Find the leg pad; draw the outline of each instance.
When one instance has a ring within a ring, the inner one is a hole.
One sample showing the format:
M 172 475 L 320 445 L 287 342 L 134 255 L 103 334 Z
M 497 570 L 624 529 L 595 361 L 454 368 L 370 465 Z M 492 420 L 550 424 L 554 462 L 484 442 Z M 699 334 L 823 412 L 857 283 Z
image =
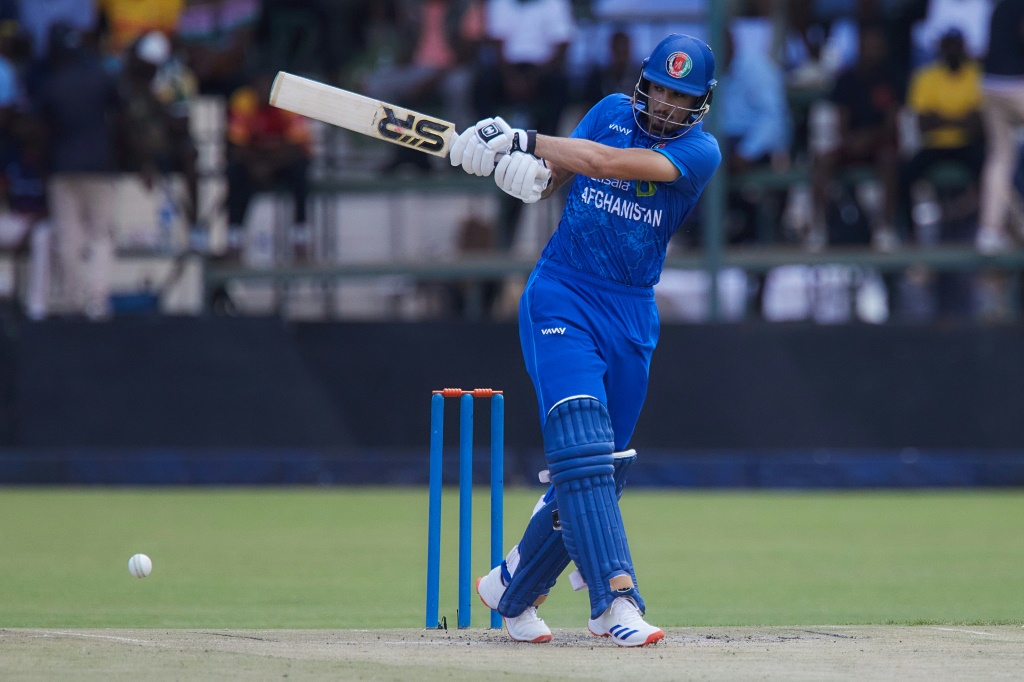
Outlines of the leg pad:
M 587 396 L 577 396 L 556 404 L 549 413 L 544 428 L 545 452 L 551 473 L 562 529 L 562 538 L 566 549 L 588 583 L 593 618 L 600 616 L 617 596 L 631 596 L 641 604 L 637 586 L 619 593 L 612 591 L 608 580 L 621 575 L 633 575 L 633 568 L 617 499 L 612 452 L 614 448 L 611 421 L 606 408 L 597 399 Z
M 525 533 L 517 549 L 517 564 L 511 567 L 503 561 L 503 578 L 508 585 L 497 610 L 506 617 L 518 617 L 541 596 L 547 594 L 571 560 L 562 542 L 553 487 L 549 488 L 546 494 L 540 499 Z M 613 453 L 614 478 L 617 496 L 621 497 L 627 473 L 637 457 L 635 450 Z M 580 588 L 574 582 L 574 589 L 581 589 L 587 586 L 578 570 L 572 575 L 579 576 Z

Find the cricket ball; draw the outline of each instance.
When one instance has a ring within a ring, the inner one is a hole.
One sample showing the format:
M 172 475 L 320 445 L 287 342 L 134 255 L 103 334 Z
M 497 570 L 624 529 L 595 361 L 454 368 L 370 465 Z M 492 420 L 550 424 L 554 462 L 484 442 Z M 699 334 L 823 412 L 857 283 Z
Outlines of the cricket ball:
M 137 578 L 143 578 L 149 575 L 152 570 L 152 561 L 146 554 L 135 554 L 129 559 L 128 568 L 131 575 Z

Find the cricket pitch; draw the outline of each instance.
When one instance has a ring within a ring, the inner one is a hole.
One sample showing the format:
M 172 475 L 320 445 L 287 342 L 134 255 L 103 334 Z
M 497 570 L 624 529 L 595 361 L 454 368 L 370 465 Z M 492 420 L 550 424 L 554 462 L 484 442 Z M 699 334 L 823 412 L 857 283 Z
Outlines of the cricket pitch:
M 921 626 L 712 627 L 668 628 L 664 642 L 639 650 L 622 649 L 581 629 L 555 629 L 553 643 L 540 645 L 514 643 L 502 631 L 385 629 L 376 630 L 64 629 L 0 629 L 0 678 L 7 680 L 213 679 L 472 680 L 503 678 L 521 680 L 682 680 L 854 680 L 1019 679 L 1024 666 L 1024 630 L 1019 626 Z

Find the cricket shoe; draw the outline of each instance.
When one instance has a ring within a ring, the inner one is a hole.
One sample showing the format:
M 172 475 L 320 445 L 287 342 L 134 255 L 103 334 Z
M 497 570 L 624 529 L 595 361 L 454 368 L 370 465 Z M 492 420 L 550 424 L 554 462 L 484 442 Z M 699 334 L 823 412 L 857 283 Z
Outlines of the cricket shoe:
M 617 645 L 624 647 L 641 647 L 656 643 L 665 637 L 662 630 L 645 622 L 639 608 L 630 597 L 617 597 L 603 614 L 596 619 L 589 619 L 588 628 L 593 635 L 604 637 L 611 637 Z
M 535 643 L 543 643 L 551 641 L 552 637 L 551 631 L 537 614 L 537 607 L 532 605 L 517 617 L 503 617 L 506 629 L 511 638 L 516 641 Z M 502 581 L 500 565 L 486 575 L 478 579 L 476 583 L 476 590 L 482 601 L 487 607 L 496 610 L 505 590 L 505 586 Z

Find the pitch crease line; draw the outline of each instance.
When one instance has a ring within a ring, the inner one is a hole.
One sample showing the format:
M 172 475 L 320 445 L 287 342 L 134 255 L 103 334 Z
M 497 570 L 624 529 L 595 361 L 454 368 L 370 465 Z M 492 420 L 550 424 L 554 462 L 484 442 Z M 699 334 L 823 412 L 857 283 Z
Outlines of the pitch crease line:
M 933 626 L 927 626 L 933 629 L 943 631 L 964 633 L 977 635 L 988 636 L 995 636 L 995 633 L 968 630 L 952 628 L 948 628 Z
M 61 631 L 36 631 L 41 633 L 44 637 L 56 635 L 75 637 L 103 639 L 117 641 L 149 644 L 154 642 L 146 640 L 104 635 L 99 635 Z

